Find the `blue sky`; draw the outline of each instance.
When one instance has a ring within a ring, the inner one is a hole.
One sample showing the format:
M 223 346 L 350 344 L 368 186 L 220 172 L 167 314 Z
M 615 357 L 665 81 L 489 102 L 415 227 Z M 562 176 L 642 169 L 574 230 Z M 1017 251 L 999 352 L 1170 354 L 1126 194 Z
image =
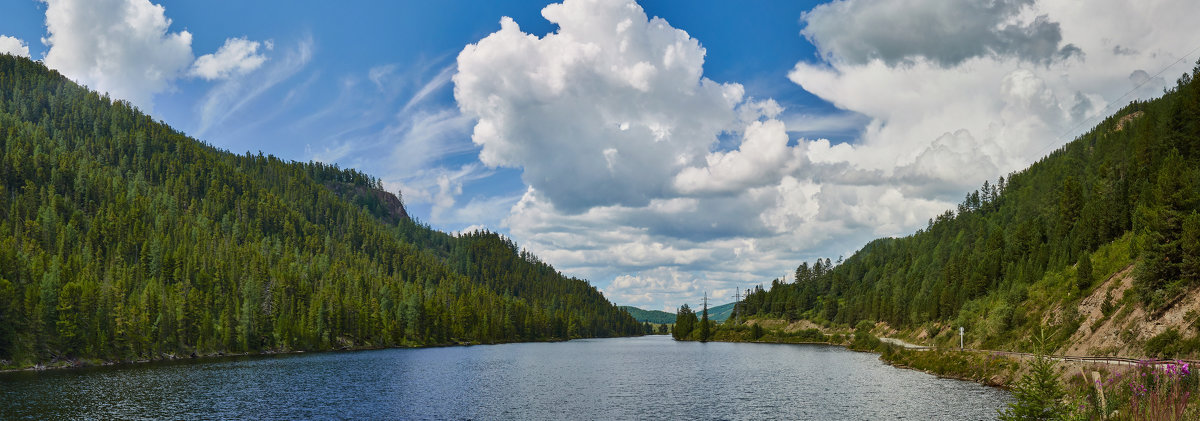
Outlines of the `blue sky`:
M 379 176 L 390 190 L 400 190 L 416 217 L 446 231 L 482 228 L 505 233 L 567 274 L 588 278 L 617 303 L 667 310 L 705 294 L 721 297 L 789 273 L 803 260 L 848 255 L 871 238 L 910 234 L 983 182 L 1024 167 L 1132 99 L 1152 97 L 1195 61 L 1194 7 L 1184 0 L 1135 7 L 1124 1 L 1017 0 L 947 2 L 940 0 L 838 0 L 833 2 L 572 0 L 562 3 L 518 1 L 358 2 L 350 6 L 330 2 L 114 0 L 19 0 L 0 3 L 0 51 L 30 56 L 89 86 L 130 102 L 202 141 L 236 152 L 261 151 L 288 159 L 328 161 Z

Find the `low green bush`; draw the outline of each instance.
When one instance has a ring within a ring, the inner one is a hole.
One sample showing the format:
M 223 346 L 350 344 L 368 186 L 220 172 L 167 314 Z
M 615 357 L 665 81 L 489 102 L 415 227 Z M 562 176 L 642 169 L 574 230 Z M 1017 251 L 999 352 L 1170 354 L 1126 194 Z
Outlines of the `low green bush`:
M 1164 357 L 1172 357 L 1177 355 L 1182 351 L 1180 348 L 1182 336 L 1177 329 L 1171 328 L 1147 340 L 1144 346 L 1144 350 L 1147 355 L 1163 358 Z

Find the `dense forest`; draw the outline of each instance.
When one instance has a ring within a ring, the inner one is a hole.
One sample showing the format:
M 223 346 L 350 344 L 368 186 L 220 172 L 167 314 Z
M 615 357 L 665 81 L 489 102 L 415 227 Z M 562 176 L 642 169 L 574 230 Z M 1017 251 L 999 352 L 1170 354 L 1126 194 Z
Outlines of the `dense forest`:
M 1133 102 L 1092 129 L 1024 170 L 999 178 L 968 194 L 957 208 L 939 215 L 911 236 L 874 240 L 845 260 L 822 259 L 798 266 L 792 283 L 776 280 L 767 288 L 758 287 L 738 305 L 736 316 L 815 320 L 850 325 L 863 320 L 888 322 L 892 327 L 913 328 L 952 321 L 958 326 L 986 319 L 985 334 L 1002 339 L 1014 327 L 1043 323 L 1056 318 L 1031 316 L 1023 305 L 1030 301 L 1030 286 L 1051 275 L 1074 274 L 1064 289 L 1052 290 L 1063 297 L 1081 295 L 1115 269 L 1134 264 L 1133 297 L 1152 314 L 1173 306 L 1189 290 L 1200 284 L 1200 63 L 1194 71 L 1183 75 L 1160 99 Z M 1104 273 L 1095 273 L 1093 256 L 1115 256 Z M 1062 336 L 1074 331 L 1070 317 L 1058 317 Z
M 362 173 L 319 163 L 287 162 L 264 154 L 232 154 L 191 139 L 123 102 L 90 91 L 31 60 L 0 54 L 0 259 L 0 365 L 26 365 L 58 358 L 143 359 L 168 355 L 541 340 L 639 334 L 643 327 L 585 281 L 566 277 L 502 236 L 482 231 L 453 237 L 411 220 L 397 196 L 384 192 L 380 181 Z

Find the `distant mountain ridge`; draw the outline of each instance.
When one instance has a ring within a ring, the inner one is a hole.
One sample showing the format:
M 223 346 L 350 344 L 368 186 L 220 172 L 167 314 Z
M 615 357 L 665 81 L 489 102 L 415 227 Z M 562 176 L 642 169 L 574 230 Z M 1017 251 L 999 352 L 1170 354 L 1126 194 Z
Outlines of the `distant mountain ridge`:
M 631 306 L 619 306 L 619 308 L 627 312 L 636 320 L 641 323 L 648 322 L 658 324 L 671 324 L 675 323 L 675 314 L 662 311 L 652 310 L 646 310 Z
M 709 309 L 709 319 L 718 323 L 723 322 L 732 316 L 732 315 L 736 302 L 734 302 L 708 308 Z M 696 309 L 698 315 L 701 309 Z
M 639 322 L 647 322 L 661 324 L 673 324 L 676 320 L 676 314 L 663 311 L 651 310 L 646 310 L 631 306 L 620 306 L 618 307 L 627 312 Z M 723 322 L 731 316 L 736 303 L 725 304 L 709 308 L 709 319 L 718 323 Z M 696 309 L 698 317 L 701 309 Z

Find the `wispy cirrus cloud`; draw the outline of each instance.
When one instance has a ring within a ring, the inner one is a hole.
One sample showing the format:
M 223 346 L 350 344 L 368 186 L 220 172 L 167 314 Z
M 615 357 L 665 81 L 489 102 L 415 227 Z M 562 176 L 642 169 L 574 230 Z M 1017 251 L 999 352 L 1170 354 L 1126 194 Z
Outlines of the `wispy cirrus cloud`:
M 409 99 L 401 110 L 402 113 L 407 112 L 426 101 L 432 94 L 445 88 L 450 82 L 455 70 L 455 66 L 446 66 L 433 77 L 424 84 Z
M 473 120 L 436 97 L 448 94 L 453 67 L 429 62 L 406 69 L 394 64 L 376 65 L 359 74 L 350 74 L 341 79 L 337 99 L 296 121 L 299 132 L 310 140 L 306 153 L 309 158 L 325 162 L 338 162 L 379 176 L 390 191 L 402 191 L 406 204 L 428 206 L 430 222 L 445 226 L 479 226 L 498 227 L 504 214 L 519 197 L 508 194 L 480 196 L 473 194 L 463 203 L 464 186 L 492 176 L 496 172 L 470 159 L 479 149 L 468 140 Z M 317 149 L 311 148 L 313 144 L 326 146 Z
M 202 97 L 197 106 L 199 117 L 195 136 L 203 137 L 211 134 L 211 130 L 224 124 L 232 117 L 238 115 L 248 105 L 281 83 L 290 79 L 307 66 L 314 55 L 314 40 L 309 37 L 301 40 L 285 52 L 283 56 L 273 61 L 260 71 L 240 77 L 226 78 L 213 87 Z M 271 113 L 256 115 L 254 119 L 258 121 L 270 120 Z M 278 113 L 280 109 L 278 103 L 273 109 Z

